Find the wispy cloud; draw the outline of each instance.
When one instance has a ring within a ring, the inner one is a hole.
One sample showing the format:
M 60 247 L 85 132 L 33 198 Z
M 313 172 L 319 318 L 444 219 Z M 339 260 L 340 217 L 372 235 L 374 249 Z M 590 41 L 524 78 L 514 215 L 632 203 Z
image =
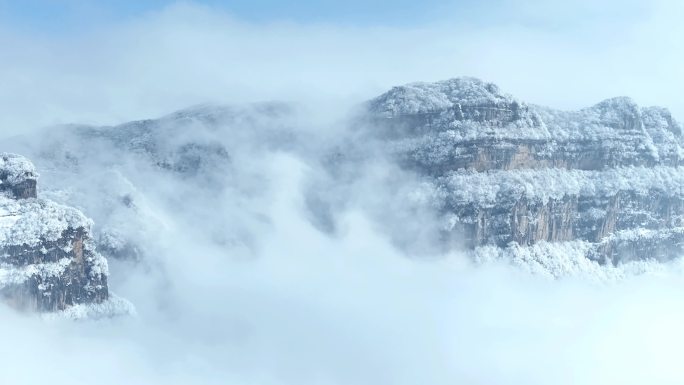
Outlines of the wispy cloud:
M 398 253 L 360 212 L 348 211 L 341 220 L 347 231 L 340 238 L 331 238 L 315 230 L 302 215 L 302 180 L 309 166 L 288 155 L 277 154 L 264 157 L 261 171 L 269 177 L 274 194 L 251 204 L 269 214 L 272 228 L 260 234 L 257 258 L 241 258 L 238 250 L 218 248 L 200 234 L 217 224 L 206 221 L 200 230 L 187 232 L 201 221 L 172 223 L 192 218 L 177 214 L 172 207 L 156 206 L 173 225 L 162 227 L 148 240 L 159 248 L 151 261 L 153 269 L 119 269 L 112 286 L 138 306 L 139 318 L 86 323 L 47 323 L 0 308 L 3 369 L 0 381 L 14 384 L 94 382 L 102 384 L 223 384 L 227 383 L 292 384 L 442 384 L 465 383 L 532 384 L 676 383 L 682 380 L 676 350 L 684 342 L 677 331 L 684 320 L 681 266 L 661 277 L 648 276 L 610 285 L 589 284 L 581 280 L 550 281 L 502 266 L 474 267 L 457 255 L 437 261 L 411 260 Z M 187 201 L 188 212 L 202 210 L 203 201 Z M 140 186 L 148 193 L 159 194 L 164 188 L 159 185 Z M 220 211 L 221 215 L 237 219 L 239 211 Z
M 162 114 L 171 110 L 206 101 L 229 102 L 253 100 L 328 100 L 358 102 L 397 84 L 413 81 L 442 79 L 462 75 L 478 76 L 500 84 L 502 88 L 532 102 L 563 108 L 580 108 L 610 96 L 631 95 L 643 104 L 657 104 L 671 107 L 679 117 L 684 114 L 677 95 L 684 82 L 679 66 L 683 55 L 677 40 L 682 28 L 676 17 L 682 6 L 676 2 L 628 2 L 629 17 L 615 19 L 611 10 L 621 13 L 622 2 L 598 7 L 581 1 L 574 6 L 532 1 L 493 7 L 491 22 L 484 6 L 470 19 L 443 17 L 434 23 L 408 27 L 337 26 L 332 24 L 254 23 L 240 21 L 224 10 L 184 3 L 128 21 L 106 25 L 79 36 L 37 37 L 5 29 L 0 34 L 4 49 L 0 55 L 0 104 L 3 112 L 0 121 L 4 133 L 60 122 L 89 122 L 110 123 Z M 571 17 L 561 28 L 534 21 L 564 20 L 565 14 Z M 501 16 L 520 11 L 520 17 Z

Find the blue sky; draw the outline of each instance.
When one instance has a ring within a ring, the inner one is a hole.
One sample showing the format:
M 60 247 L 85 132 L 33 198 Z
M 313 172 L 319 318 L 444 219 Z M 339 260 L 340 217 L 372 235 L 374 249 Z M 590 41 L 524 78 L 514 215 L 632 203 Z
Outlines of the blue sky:
M 228 13 L 238 19 L 258 22 L 283 21 L 362 25 L 413 25 L 443 17 L 447 14 L 465 16 L 475 10 L 480 2 L 473 0 L 425 0 L 421 1 L 409 0 L 307 0 L 293 1 L 271 0 L 203 0 L 190 2 L 203 5 Z M 113 22 L 143 16 L 151 12 L 160 10 L 179 1 L 163 0 L 147 0 L 143 1 L 127 0 L 0 0 L 0 19 L 3 24 L 26 30 L 43 31 L 52 33 L 78 30 L 96 23 Z M 500 2 L 499 0 L 489 1 L 489 6 Z
M 588 25 L 621 25 L 648 17 L 652 2 L 661 3 L 671 0 L 609 0 L 605 1 L 583 0 L 401 0 L 160 0 L 0 0 L 0 28 L 11 29 L 22 33 L 55 34 L 78 34 L 95 28 L 147 17 L 175 5 L 184 4 L 203 7 L 226 14 L 237 20 L 259 23 L 280 22 L 358 26 L 416 27 L 440 25 L 480 25 L 488 28 L 506 25 L 521 25 L 536 29 L 555 30 L 584 28 Z

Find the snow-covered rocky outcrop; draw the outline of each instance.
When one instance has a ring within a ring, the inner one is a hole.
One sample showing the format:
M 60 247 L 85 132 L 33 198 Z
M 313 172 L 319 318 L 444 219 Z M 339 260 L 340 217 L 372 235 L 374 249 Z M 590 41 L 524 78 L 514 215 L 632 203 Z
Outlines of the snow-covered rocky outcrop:
M 7 194 L 12 197 L 17 199 L 26 198 L 37 198 L 36 182 L 38 176 L 32 163 L 27 161 L 24 157 L 12 154 L 2 154 L 0 157 L 0 192 Z
M 415 171 L 427 179 L 422 194 L 428 198 L 443 216 L 447 233 L 461 244 L 480 253 L 496 248 L 524 252 L 524 248 L 543 242 L 581 245 L 582 252 L 590 259 L 610 263 L 636 259 L 666 260 L 681 255 L 684 238 L 684 181 L 682 128 L 665 108 L 641 108 L 628 98 L 613 98 L 582 110 L 567 112 L 527 104 L 501 92 L 496 85 L 472 78 L 459 78 L 435 83 L 419 83 L 396 87 L 367 103 L 369 127 L 402 166 Z
M 83 314 L 89 313 L 88 306 L 107 308 L 109 312 L 127 311 L 123 308 L 117 310 L 114 302 L 120 301 L 110 299 L 107 284 L 108 269 L 106 259 L 95 250 L 90 234 L 91 220 L 85 217 L 79 210 L 36 197 L 36 184 L 38 176 L 32 163 L 22 156 L 4 153 L 0 155 L 0 252 L 0 298 L 11 306 L 24 310 L 47 312 L 70 312 L 74 306 Z

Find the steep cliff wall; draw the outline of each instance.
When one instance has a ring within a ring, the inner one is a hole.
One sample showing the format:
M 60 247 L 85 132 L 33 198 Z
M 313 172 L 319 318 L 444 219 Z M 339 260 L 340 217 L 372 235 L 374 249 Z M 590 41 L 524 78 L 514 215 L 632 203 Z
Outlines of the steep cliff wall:
M 76 305 L 104 304 L 109 298 L 107 283 L 107 262 L 94 248 L 89 232 L 92 222 L 76 209 L 60 205 L 48 200 L 37 198 L 36 189 L 37 174 L 32 164 L 25 158 L 11 154 L 0 154 L 0 264 L 0 296 L 4 302 L 23 310 L 47 312 L 64 311 Z
M 541 242 L 561 243 L 584 242 L 583 252 L 589 258 L 604 262 L 618 263 L 625 260 L 651 258 L 664 260 L 681 255 L 684 242 L 684 170 L 680 166 L 684 158 L 681 127 L 667 110 L 655 107 L 641 108 L 628 98 L 613 98 L 579 111 L 567 112 L 527 104 L 500 92 L 497 86 L 471 78 L 461 78 L 435 83 L 419 83 L 395 88 L 368 103 L 370 125 L 402 166 L 428 178 L 425 191 L 445 218 L 445 231 L 462 245 L 472 249 L 486 247 L 510 248 L 529 247 Z

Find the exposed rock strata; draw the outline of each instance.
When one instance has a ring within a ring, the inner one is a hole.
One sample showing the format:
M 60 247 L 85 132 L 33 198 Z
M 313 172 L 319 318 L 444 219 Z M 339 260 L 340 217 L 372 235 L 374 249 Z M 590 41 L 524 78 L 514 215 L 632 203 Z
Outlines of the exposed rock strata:
M 36 189 L 37 174 L 31 162 L 21 156 L 3 153 L 0 157 L 0 187 L 2 191 L 0 195 L 0 296 L 4 302 L 23 310 L 46 312 L 64 311 L 75 305 L 91 305 L 107 303 L 109 296 L 107 284 L 107 261 L 95 250 L 90 234 L 92 222 L 76 209 L 60 205 L 48 200 L 37 198 Z
M 681 127 L 667 110 L 655 107 L 641 108 L 628 98 L 613 98 L 579 111 L 567 112 L 527 104 L 500 92 L 497 86 L 468 77 L 435 83 L 420 83 L 397 87 L 369 102 L 368 107 L 375 132 L 389 147 L 392 154 L 403 166 L 429 178 L 425 192 L 444 215 L 447 232 L 469 248 L 495 247 L 508 248 L 513 244 L 528 248 L 540 242 L 586 242 L 585 256 L 603 262 L 650 258 L 665 260 L 682 254 L 684 241 L 684 169 L 680 167 L 684 158 Z

